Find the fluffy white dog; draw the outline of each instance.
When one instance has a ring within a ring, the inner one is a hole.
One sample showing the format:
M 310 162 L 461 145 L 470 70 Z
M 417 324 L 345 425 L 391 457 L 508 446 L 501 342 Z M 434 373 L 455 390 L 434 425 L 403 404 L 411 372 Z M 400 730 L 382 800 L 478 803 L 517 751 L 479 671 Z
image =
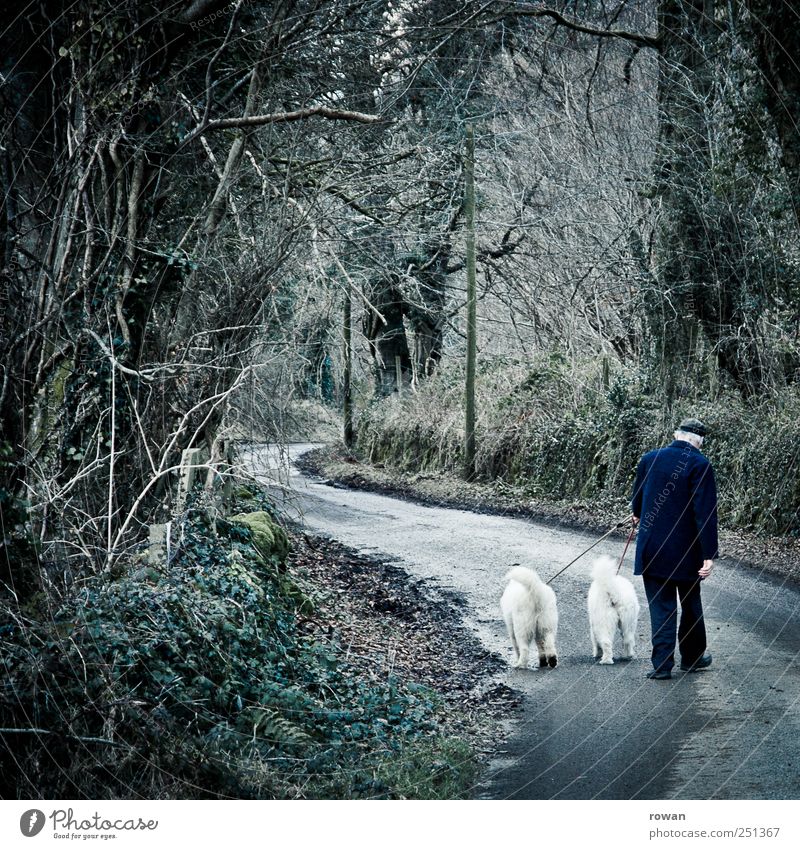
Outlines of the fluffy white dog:
M 629 659 L 634 655 L 635 635 L 639 613 L 639 603 L 633 586 L 629 580 L 616 574 L 617 565 L 612 558 L 605 556 L 597 559 L 594 563 L 592 571 L 592 582 L 588 595 L 588 609 L 593 656 L 600 657 L 599 664 L 613 664 L 613 640 L 618 629 L 623 640 L 623 659 Z
M 512 666 L 522 668 L 528 667 L 530 646 L 535 637 L 538 651 L 540 669 L 546 666 L 554 668 L 558 663 L 555 641 L 558 622 L 558 615 L 555 595 L 552 589 L 541 581 L 535 571 L 518 566 L 511 569 L 505 577 L 508 582 L 501 599 L 501 608 L 515 656 Z

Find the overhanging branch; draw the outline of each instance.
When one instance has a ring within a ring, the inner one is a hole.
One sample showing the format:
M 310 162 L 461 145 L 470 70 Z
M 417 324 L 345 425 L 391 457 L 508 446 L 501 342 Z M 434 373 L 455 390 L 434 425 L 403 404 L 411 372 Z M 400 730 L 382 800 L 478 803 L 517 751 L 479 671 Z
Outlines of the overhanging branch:
M 546 17 L 571 30 L 603 38 L 616 38 L 629 41 L 639 45 L 659 50 L 662 41 L 660 36 L 649 36 L 624 30 L 599 28 L 586 25 L 565 16 L 556 10 L 539 5 L 532 6 L 520 5 L 516 3 L 503 3 L 508 8 L 504 16 L 541 18 Z
M 287 123 L 316 117 L 320 117 L 328 120 L 336 120 L 370 124 L 378 123 L 384 120 L 381 116 L 349 110 L 334 109 L 329 107 L 318 106 L 287 112 L 282 112 L 260 115 L 212 120 L 208 121 L 191 132 L 184 140 L 184 144 L 189 142 L 201 135 L 214 130 L 230 128 L 242 128 L 259 126 L 276 123 Z

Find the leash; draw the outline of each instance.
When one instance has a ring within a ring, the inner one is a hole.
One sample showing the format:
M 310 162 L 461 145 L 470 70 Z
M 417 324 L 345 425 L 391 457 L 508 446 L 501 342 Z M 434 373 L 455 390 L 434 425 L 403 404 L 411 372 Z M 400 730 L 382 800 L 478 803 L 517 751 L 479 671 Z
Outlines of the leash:
M 634 535 L 636 529 L 636 525 L 634 523 L 632 526 L 623 550 L 622 556 L 619 563 L 616 574 L 619 575 L 624 559 L 631 541 Z
M 560 570 L 547 581 L 544 583 L 549 584 L 574 564 L 578 560 L 613 533 L 615 531 L 625 525 L 629 519 L 626 519 L 619 522 L 615 525 L 607 532 Z M 633 533 L 633 527 L 628 542 L 629 543 Z

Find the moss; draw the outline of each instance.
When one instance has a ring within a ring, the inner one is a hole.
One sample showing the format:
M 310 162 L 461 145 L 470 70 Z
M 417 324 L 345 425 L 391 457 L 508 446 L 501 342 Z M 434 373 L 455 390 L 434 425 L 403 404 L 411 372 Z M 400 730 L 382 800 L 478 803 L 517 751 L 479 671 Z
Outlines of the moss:
M 68 359 L 61 363 L 57 369 L 52 381 L 48 406 L 48 412 L 55 412 L 60 410 L 64 403 L 66 396 L 67 383 L 72 374 L 75 366 L 74 359 Z
M 74 370 L 74 359 L 67 359 L 59 364 L 47 387 L 46 394 L 37 401 L 37 413 L 33 419 L 34 423 L 31 430 L 31 446 L 36 451 L 42 448 L 50 437 L 51 424 L 65 403 L 67 386 Z
M 248 513 L 238 514 L 230 517 L 229 521 L 247 527 L 250 531 L 253 543 L 259 554 L 267 561 L 274 557 L 281 561 L 289 554 L 289 541 L 285 532 L 268 513 L 261 511 Z

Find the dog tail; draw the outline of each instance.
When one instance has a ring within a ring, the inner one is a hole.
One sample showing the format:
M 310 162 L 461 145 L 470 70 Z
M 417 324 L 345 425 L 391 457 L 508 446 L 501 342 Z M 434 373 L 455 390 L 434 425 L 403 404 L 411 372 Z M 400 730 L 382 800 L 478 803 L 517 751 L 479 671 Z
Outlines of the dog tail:
M 609 579 L 615 577 L 617 573 L 617 564 L 610 556 L 601 556 L 594 561 L 592 569 L 592 580 L 605 584 L 609 583 Z
M 509 571 L 506 576 L 507 581 L 514 580 L 526 587 L 529 591 L 533 591 L 542 584 L 541 580 L 535 571 L 526 567 L 516 566 Z
M 609 596 L 613 602 L 619 601 L 619 594 L 616 580 L 618 565 L 611 557 L 603 556 L 596 559 L 593 564 L 592 571 L 592 580 L 598 584 Z

